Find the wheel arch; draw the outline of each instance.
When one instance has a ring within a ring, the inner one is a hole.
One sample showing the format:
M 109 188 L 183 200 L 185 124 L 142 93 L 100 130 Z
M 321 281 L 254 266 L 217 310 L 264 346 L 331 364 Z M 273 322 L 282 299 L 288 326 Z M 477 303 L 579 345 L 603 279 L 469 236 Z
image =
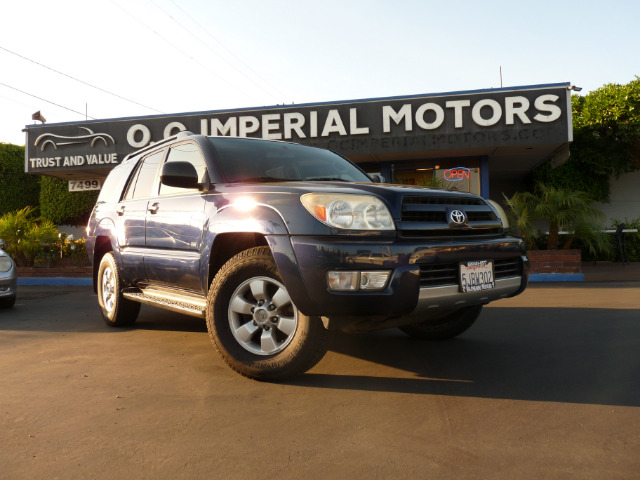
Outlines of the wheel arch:
M 304 313 L 310 310 L 309 306 L 313 304 L 305 284 L 304 279 L 300 272 L 298 264 L 289 235 L 268 235 L 258 232 L 227 232 L 216 235 L 211 248 L 207 274 L 207 290 L 216 274 L 224 264 L 240 252 L 259 246 L 268 246 L 270 250 L 284 284 L 297 308 Z
M 94 293 L 97 293 L 97 278 L 100 264 L 103 256 L 107 253 L 113 251 L 113 248 L 111 240 L 108 235 L 100 235 L 95 238 L 95 242 L 93 255 L 92 276 L 92 281 Z
M 269 246 L 264 234 L 254 232 L 227 232 L 216 235 L 210 250 L 210 255 L 208 271 L 207 285 L 210 285 L 216 274 L 226 262 L 239 253 L 252 247 L 265 246 Z

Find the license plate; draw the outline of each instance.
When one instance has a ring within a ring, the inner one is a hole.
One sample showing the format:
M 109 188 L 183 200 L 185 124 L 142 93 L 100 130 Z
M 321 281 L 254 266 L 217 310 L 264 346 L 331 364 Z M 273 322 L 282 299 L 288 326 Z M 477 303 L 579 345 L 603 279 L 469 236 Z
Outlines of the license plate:
M 471 261 L 464 263 L 460 263 L 459 279 L 460 281 L 460 290 L 462 293 L 483 291 L 495 288 L 495 284 L 493 266 L 493 262 L 489 260 L 484 260 L 480 261 Z

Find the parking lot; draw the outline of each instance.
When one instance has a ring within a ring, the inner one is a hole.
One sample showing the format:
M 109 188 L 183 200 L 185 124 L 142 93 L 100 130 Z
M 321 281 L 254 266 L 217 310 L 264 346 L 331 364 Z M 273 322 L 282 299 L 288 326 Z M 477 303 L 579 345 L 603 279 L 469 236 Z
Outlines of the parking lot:
M 159 479 L 164 478 L 337 478 L 620 479 L 637 478 L 640 465 L 640 283 L 534 284 L 522 296 L 489 305 L 475 326 L 456 340 L 438 343 L 414 341 L 397 330 L 363 334 L 335 334 L 327 356 L 307 374 L 293 382 L 270 384 L 247 380 L 228 369 L 210 344 L 204 321 L 144 306 L 134 329 L 111 329 L 103 325 L 91 287 L 21 287 L 15 309 L 0 311 L 0 427 L 2 439 L 0 478 L 66 479 L 111 478 Z

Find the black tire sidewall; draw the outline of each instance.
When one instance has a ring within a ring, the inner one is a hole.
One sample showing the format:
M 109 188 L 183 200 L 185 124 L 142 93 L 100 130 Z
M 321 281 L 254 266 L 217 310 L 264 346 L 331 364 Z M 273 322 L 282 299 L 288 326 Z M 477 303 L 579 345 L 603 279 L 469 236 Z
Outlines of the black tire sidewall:
M 233 258 L 221 269 L 212 282 L 207 301 L 207 325 L 212 342 L 224 360 L 231 368 L 245 376 L 260 380 L 283 380 L 301 374 L 316 363 L 326 351 L 325 332 L 321 320 L 315 317 L 309 317 L 297 311 L 298 322 L 296 330 L 290 342 L 283 350 L 272 355 L 258 355 L 248 351 L 238 343 L 231 330 L 228 317 L 229 303 L 236 289 L 242 282 L 255 277 L 268 277 L 279 282 L 283 283 L 269 249 L 265 247 L 258 247 L 241 253 Z
M 134 323 L 140 308 L 140 303 L 129 301 L 122 296 L 120 277 L 115 258 L 112 252 L 108 252 L 102 258 L 99 267 L 97 279 L 97 291 L 98 301 L 102 314 L 104 320 L 107 325 L 115 327 L 128 326 Z M 115 284 L 115 304 L 113 310 L 109 312 L 105 306 L 103 300 L 103 276 L 105 268 L 111 268 L 113 272 Z

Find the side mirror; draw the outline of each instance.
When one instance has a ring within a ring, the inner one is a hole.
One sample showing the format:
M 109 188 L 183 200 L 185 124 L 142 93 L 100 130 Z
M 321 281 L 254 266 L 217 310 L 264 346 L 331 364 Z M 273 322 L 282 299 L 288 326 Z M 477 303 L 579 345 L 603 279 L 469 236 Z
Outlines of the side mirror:
M 198 175 L 194 165 L 189 162 L 179 161 L 174 162 L 168 162 L 163 165 L 160 178 L 162 184 L 173 187 L 182 188 L 187 188 L 202 189 L 202 184 L 199 183 Z
M 373 174 L 368 174 L 369 178 L 375 183 L 385 183 L 385 179 L 382 175 L 375 173 L 371 173 Z

